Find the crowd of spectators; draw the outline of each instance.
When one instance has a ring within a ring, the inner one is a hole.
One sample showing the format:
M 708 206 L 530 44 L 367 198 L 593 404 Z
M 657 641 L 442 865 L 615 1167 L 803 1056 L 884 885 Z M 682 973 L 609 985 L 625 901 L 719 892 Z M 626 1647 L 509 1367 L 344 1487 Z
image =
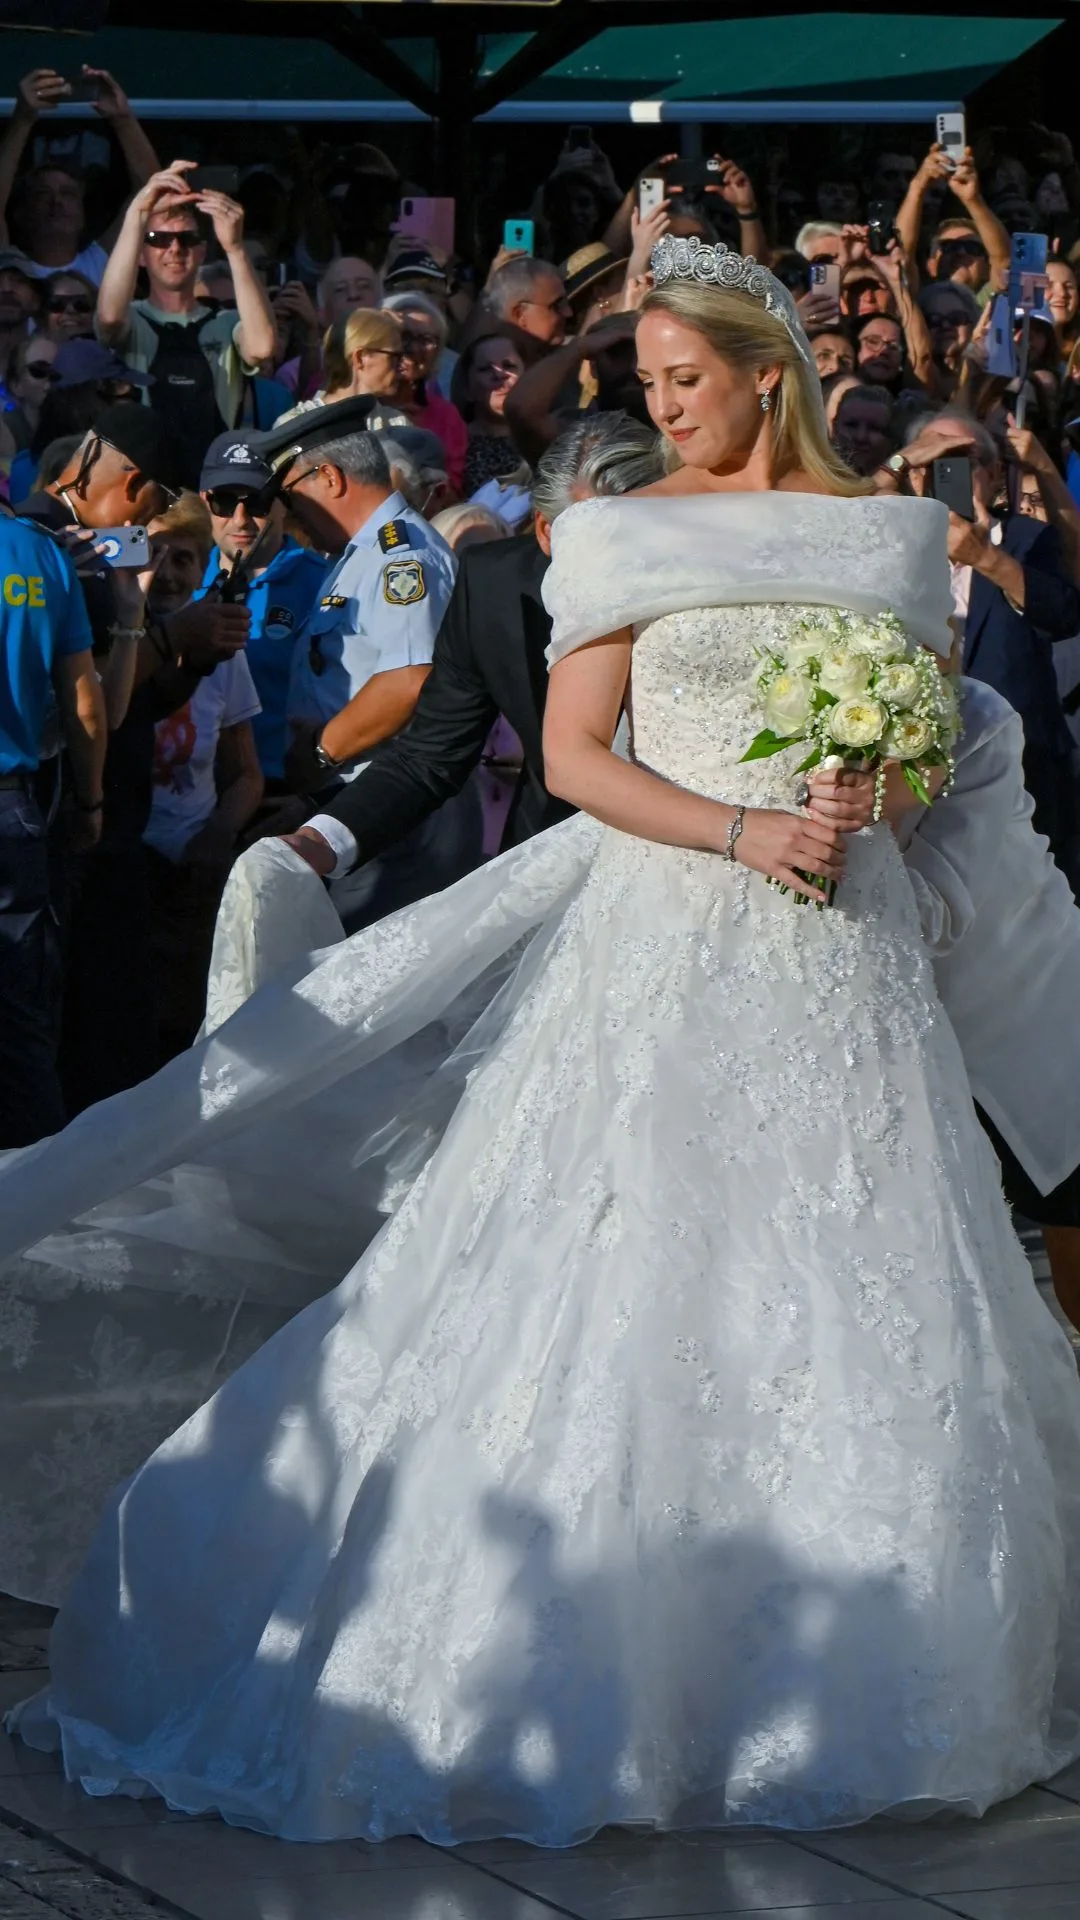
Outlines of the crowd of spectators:
M 130 1083 L 192 1038 L 200 1020 L 214 910 L 232 859 L 253 836 L 294 826 L 314 810 L 310 754 L 296 754 L 295 668 L 326 590 L 331 556 L 296 494 L 289 515 L 248 437 L 326 402 L 367 395 L 385 469 L 356 479 L 368 506 L 422 517 L 452 573 L 452 551 L 527 529 L 536 462 L 584 414 L 620 411 L 648 425 L 633 337 L 654 244 L 665 233 L 727 243 L 768 262 L 794 294 L 818 367 L 831 438 L 850 466 L 884 490 L 921 490 L 937 453 L 967 453 L 976 476 L 974 521 L 951 516 L 950 553 L 965 666 L 996 683 L 1023 713 L 1037 816 L 1070 878 L 1080 885 L 1072 686 L 1080 679 L 1080 437 L 1080 174 L 1065 136 L 1028 130 L 1025 165 L 1000 132 L 954 161 L 931 139 L 864 147 L 860 164 L 824 165 L 812 188 L 765 160 L 758 175 L 722 154 L 695 172 L 662 155 L 623 183 L 597 144 L 564 150 L 547 180 L 506 195 L 505 216 L 530 208 L 533 251 L 460 235 L 456 254 L 410 226 L 400 207 L 427 204 L 375 146 L 336 155 L 336 176 L 256 165 L 235 180 L 204 180 L 182 156 L 163 163 L 111 74 L 86 71 L 128 174 L 128 191 L 108 225 L 88 218 L 86 184 L 70 157 L 42 146 L 42 130 L 68 84 L 46 69 L 26 76 L 0 151 L 0 486 L 14 511 L 47 526 L 77 560 L 109 726 L 102 809 L 66 845 L 61 756 L 42 751 L 43 806 L 53 812 L 57 913 L 68 958 L 62 1066 L 68 1112 Z M 986 370 L 993 297 L 1007 286 L 1012 232 L 1047 231 L 1052 253 L 1022 382 Z M 150 563 L 105 569 L 92 533 L 128 522 L 150 529 Z M 487 790 L 507 797 L 516 748 L 504 725 L 492 742 Z M 498 838 L 477 809 L 476 860 L 493 852 Z M 640 180 L 665 179 L 661 204 L 642 213 Z M 248 578 L 238 599 L 223 590 L 237 568 Z

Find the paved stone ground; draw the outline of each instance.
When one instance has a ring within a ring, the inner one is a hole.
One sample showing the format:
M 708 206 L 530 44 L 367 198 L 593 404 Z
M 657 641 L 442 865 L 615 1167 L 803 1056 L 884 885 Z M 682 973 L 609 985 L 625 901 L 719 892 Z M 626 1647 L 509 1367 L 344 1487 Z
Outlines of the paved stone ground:
M 0 1920 L 129 1920 L 162 1920 L 162 1914 L 179 1911 L 170 1905 L 107 1876 L 74 1853 L 35 1833 L 31 1826 L 13 1822 L 10 1815 L 0 1812 Z M 0 1596 L 0 1675 L 25 1675 L 25 1687 L 8 1689 L 11 1699 L 17 1691 L 29 1691 L 46 1677 L 48 1640 L 52 1611 Z
M 931 1920 L 946 1914 L 972 1920 L 1080 1920 L 1080 1766 L 992 1811 L 982 1822 L 934 1822 L 913 1828 L 880 1821 L 850 1832 L 803 1836 L 745 1833 L 671 1835 L 652 1840 L 610 1830 L 573 1852 L 553 1854 L 506 1841 L 443 1851 L 406 1838 L 373 1848 L 357 1842 L 318 1847 L 292 1846 L 208 1820 L 187 1820 L 156 1802 L 90 1799 L 63 1781 L 53 1762 L 0 1734 L 0 1920 L 258 1920 L 566 1920 L 828 1920 Z M 46 1679 L 50 1611 L 0 1597 L 0 1713 Z M 1050 1296 L 1038 1235 L 1024 1235 L 1040 1292 Z

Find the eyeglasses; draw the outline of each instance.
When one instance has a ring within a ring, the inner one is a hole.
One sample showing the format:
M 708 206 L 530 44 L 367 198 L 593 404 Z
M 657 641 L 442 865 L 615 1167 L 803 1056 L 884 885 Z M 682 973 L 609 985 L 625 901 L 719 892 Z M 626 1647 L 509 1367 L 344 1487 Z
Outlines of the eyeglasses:
M 397 362 L 403 357 L 402 351 L 375 347 L 367 347 L 360 350 L 359 357 L 362 359 L 372 355 L 383 355 L 392 361 Z
M 60 381 L 62 375 L 55 370 L 51 361 L 44 361 L 26 362 L 24 371 L 27 376 L 40 380 L 46 380 L 51 383 Z
M 957 330 L 969 323 L 967 313 L 963 311 L 935 311 L 931 310 L 925 314 L 927 327 L 932 331 Z
M 254 518 L 263 518 L 269 512 L 277 493 L 276 485 L 268 483 L 264 488 L 257 490 L 239 486 L 208 490 L 205 497 L 210 511 L 215 517 L 231 518 L 242 503 Z
M 533 306 L 549 312 L 561 312 L 565 314 L 572 314 L 573 309 L 569 300 L 564 293 L 559 295 L 556 299 L 546 302 L 529 299 L 521 303 L 522 305 Z
M 197 229 L 177 229 L 173 230 L 150 230 L 144 235 L 145 244 L 151 248 L 162 251 L 167 250 L 174 242 L 178 248 L 185 251 L 193 249 L 201 243 L 201 235 Z
M 321 466 L 317 464 L 305 470 L 294 478 L 283 484 L 279 489 L 279 497 L 286 500 L 298 486 L 305 480 L 321 471 Z
M 901 350 L 900 342 L 890 337 L 864 333 L 861 337 L 860 344 L 860 349 L 866 349 L 875 354 L 881 354 L 887 352 L 894 352 L 898 354 Z
M 50 298 L 45 309 L 51 313 L 71 312 L 83 315 L 90 315 L 93 311 L 93 303 L 87 295 L 65 296 L 56 295 Z
M 403 335 L 403 350 L 406 355 L 414 351 L 429 351 L 438 347 L 439 343 L 438 338 L 431 334 L 410 332 Z

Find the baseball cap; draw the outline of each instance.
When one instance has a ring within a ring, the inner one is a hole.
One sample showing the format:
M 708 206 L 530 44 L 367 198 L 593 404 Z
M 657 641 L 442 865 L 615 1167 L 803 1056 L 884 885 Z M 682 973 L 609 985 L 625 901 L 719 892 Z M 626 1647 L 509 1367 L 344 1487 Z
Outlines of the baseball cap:
M 58 388 L 65 388 L 94 381 L 123 381 L 143 389 L 153 384 L 151 375 L 129 367 L 114 350 L 91 338 L 75 338 L 62 345 L 54 356 L 53 370 Z
M 272 479 L 270 466 L 249 437 L 234 429 L 216 437 L 207 450 L 200 475 L 200 490 L 204 492 L 229 486 L 248 486 L 260 492 Z
M 166 491 L 178 495 L 183 489 L 183 460 L 181 450 L 171 431 L 152 409 L 138 402 L 125 400 L 100 408 L 91 432 L 119 452 L 148 478 L 155 481 Z
M 422 249 L 402 251 L 383 275 L 383 286 L 388 290 L 401 281 L 414 279 L 436 281 L 445 287 L 447 280 L 447 272 L 430 253 Z
M 32 266 L 26 255 L 18 248 L 11 246 L 0 247 L 0 271 L 16 271 L 25 279 L 35 285 L 40 285 L 40 277 L 34 273 Z

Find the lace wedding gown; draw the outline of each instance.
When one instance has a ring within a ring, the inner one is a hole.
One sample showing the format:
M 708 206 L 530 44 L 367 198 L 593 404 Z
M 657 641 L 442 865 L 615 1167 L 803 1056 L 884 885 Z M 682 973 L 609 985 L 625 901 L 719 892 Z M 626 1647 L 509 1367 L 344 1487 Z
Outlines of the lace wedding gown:
M 201 1154 L 215 1168 L 203 1257 L 226 1259 L 257 1142 L 283 1113 L 296 1167 L 311 1171 L 311 1130 L 335 1088 L 366 1089 L 365 1145 L 352 1125 L 344 1165 L 379 1166 L 392 1219 L 343 1282 L 280 1330 L 155 1452 L 111 1502 L 53 1633 L 53 1686 L 15 1715 L 24 1739 L 62 1746 L 66 1770 L 95 1793 L 144 1792 L 298 1840 L 419 1833 L 441 1843 L 505 1834 L 565 1846 L 608 1824 L 829 1826 L 890 1810 L 979 1812 L 1080 1753 L 1079 1386 L 1068 1346 L 1033 1290 L 922 945 L 913 892 L 887 829 L 857 836 L 835 908 L 817 914 L 709 855 L 659 846 L 577 818 L 444 894 L 335 949 L 294 989 L 259 993 L 176 1074 L 111 1105 L 0 1179 L 0 1211 L 23 1241 L 122 1181 Z M 940 509 L 771 497 L 753 507 L 707 502 L 721 533 L 754 536 L 729 591 L 714 580 L 712 604 L 655 607 L 701 588 L 651 560 L 641 502 L 577 509 L 560 530 L 552 588 L 557 647 L 576 644 L 624 602 L 640 609 L 633 659 L 634 754 L 665 778 L 726 799 L 786 804 L 791 759 L 740 764 L 756 723 L 748 686 L 756 644 L 781 637 L 803 598 L 894 606 L 923 637 L 942 639 L 947 592 Z M 261 1230 L 278 1249 L 301 1242 L 283 1143 Z M 681 501 L 659 532 L 706 524 Z M 140 1202 L 113 1203 L 136 1246 Z M 636 552 L 616 590 L 607 561 Z

